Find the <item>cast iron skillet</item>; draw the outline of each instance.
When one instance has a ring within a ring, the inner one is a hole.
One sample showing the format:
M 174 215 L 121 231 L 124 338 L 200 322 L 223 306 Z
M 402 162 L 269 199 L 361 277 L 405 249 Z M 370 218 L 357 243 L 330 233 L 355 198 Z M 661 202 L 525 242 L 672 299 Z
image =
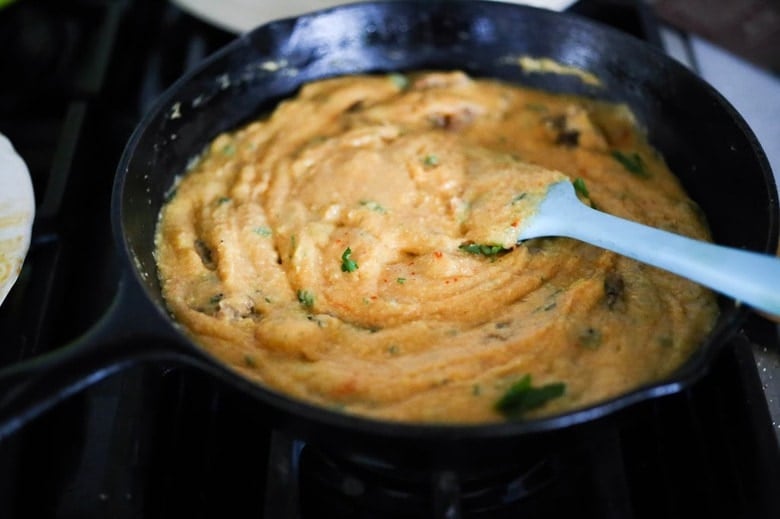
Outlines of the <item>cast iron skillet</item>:
M 394 1 L 350 5 L 267 24 L 235 40 L 173 85 L 135 130 L 118 167 L 112 201 L 113 230 L 126 268 L 114 301 L 102 320 L 85 336 L 51 354 L 0 372 L 0 439 L 49 406 L 105 376 L 137 361 L 163 360 L 192 365 L 250 396 L 275 425 L 308 441 L 341 450 L 346 456 L 379 458 L 404 452 L 411 460 L 485 461 L 506 457 L 512 449 L 611 414 L 637 402 L 675 392 L 694 382 L 735 334 L 748 309 L 721 297 L 722 314 L 713 332 L 692 357 L 673 377 L 592 407 L 547 419 L 474 426 L 401 424 L 372 421 L 311 406 L 253 384 L 225 368 L 185 337 L 167 313 L 160 292 L 153 253 L 153 239 L 157 215 L 177 174 L 218 132 L 236 127 L 266 111 L 307 81 L 340 74 L 428 69 L 462 69 L 475 76 L 487 76 L 550 90 L 570 92 L 629 103 L 648 132 L 650 138 L 707 216 L 717 243 L 768 253 L 776 249 L 778 203 L 773 178 L 764 155 L 745 122 L 726 101 L 707 84 L 657 50 L 633 38 L 573 16 L 495 2 L 421 2 Z M 603 83 L 599 86 L 588 84 L 575 75 L 525 72 L 516 62 L 519 56 L 544 57 L 594 73 Z

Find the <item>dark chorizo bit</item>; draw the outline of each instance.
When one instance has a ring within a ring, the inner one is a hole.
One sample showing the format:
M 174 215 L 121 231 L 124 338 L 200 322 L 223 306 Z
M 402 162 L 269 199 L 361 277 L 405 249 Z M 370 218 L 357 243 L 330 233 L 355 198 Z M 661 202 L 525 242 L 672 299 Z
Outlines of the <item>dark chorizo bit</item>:
M 202 314 L 210 316 L 214 316 L 218 314 L 221 302 L 224 298 L 224 293 L 216 293 L 203 300 L 203 304 L 198 306 L 192 307 L 192 309 Z
M 580 132 L 576 130 L 565 130 L 558 133 L 555 140 L 555 144 L 573 148 L 578 146 L 579 142 Z
M 200 258 L 203 264 L 207 269 L 211 270 L 215 270 L 217 266 L 215 260 L 214 262 L 212 251 L 205 242 L 200 239 L 196 239 L 194 243 L 194 249 Z
M 351 104 L 345 109 L 345 112 L 348 113 L 356 112 L 362 109 L 364 105 L 364 99 L 360 99 L 355 101 Z
M 554 132 L 555 136 L 554 143 L 558 145 L 569 147 L 575 147 L 579 146 L 580 132 L 579 130 L 570 126 L 567 116 L 564 114 L 560 114 L 548 117 L 544 119 L 546 125 Z
M 558 132 L 566 130 L 567 124 L 567 119 L 565 114 L 559 114 L 555 115 L 548 116 L 543 119 L 544 122 L 549 128 Z
M 446 130 L 457 131 L 469 125 L 476 118 L 476 112 L 467 105 L 451 112 L 445 113 L 431 113 L 428 117 L 432 126 Z
M 621 275 L 615 272 L 610 272 L 605 276 L 604 283 L 604 288 L 607 307 L 611 310 L 615 309 L 618 302 L 622 300 L 625 290 L 625 283 Z

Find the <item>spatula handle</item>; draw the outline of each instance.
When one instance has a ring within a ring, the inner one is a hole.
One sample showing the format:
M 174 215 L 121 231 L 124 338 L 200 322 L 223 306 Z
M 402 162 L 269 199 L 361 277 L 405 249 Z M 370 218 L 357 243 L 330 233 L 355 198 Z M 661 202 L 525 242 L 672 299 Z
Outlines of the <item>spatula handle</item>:
M 578 202 L 572 190 L 571 196 L 575 198 L 576 204 L 566 203 L 567 222 L 560 218 L 545 220 L 545 234 L 572 237 L 610 250 L 685 277 L 766 313 L 780 316 L 780 258 L 765 254 L 727 247 L 696 240 L 613 216 L 590 208 Z M 568 193 L 561 196 L 569 197 Z

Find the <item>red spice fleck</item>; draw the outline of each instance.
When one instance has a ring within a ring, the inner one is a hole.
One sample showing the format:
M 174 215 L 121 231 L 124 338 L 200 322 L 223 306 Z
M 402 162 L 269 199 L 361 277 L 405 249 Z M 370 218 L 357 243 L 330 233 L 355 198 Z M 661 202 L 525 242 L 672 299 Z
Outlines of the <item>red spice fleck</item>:
M 520 221 L 516 220 L 512 222 L 511 226 L 515 228 L 519 226 L 519 222 Z
M 338 396 L 342 395 L 346 395 L 354 393 L 357 389 L 357 384 L 355 379 L 351 379 L 344 382 L 338 386 L 333 390 L 333 394 Z
M 434 256 L 438 259 L 442 257 L 443 255 L 444 254 L 440 251 L 435 251 L 434 254 Z

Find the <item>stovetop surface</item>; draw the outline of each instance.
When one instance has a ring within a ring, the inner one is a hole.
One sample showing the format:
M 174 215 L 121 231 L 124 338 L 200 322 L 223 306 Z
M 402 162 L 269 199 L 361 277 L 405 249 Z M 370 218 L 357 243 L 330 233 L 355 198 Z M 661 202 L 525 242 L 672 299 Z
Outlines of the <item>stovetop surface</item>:
M 752 342 L 778 351 L 776 327 L 754 316 L 703 379 L 689 390 L 637 405 L 570 435 L 572 441 L 483 475 L 436 467 L 425 470 L 394 467 L 389 470 L 353 464 L 275 430 L 249 397 L 192 369 L 159 363 L 137 364 L 106 378 L 53 407 L 0 444 L 0 517 L 113 518 L 182 517 L 554 517 L 568 513 L 586 518 L 701 517 L 780 517 L 780 454 L 752 354 Z M 0 45 L 13 51 L 0 58 L 0 81 L 0 131 L 10 138 L 30 168 L 38 208 L 30 252 L 19 281 L 0 310 L 0 368 L 62 346 L 94 326 L 113 297 L 120 272 L 109 223 L 111 186 L 119 155 L 140 117 L 167 85 L 234 36 L 194 18 L 169 3 L 150 0 L 80 0 L 66 3 L 53 1 L 19 2 L 0 12 Z M 572 7 L 575 12 L 622 29 L 657 45 L 660 39 L 644 5 L 628 1 L 582 0 Z

